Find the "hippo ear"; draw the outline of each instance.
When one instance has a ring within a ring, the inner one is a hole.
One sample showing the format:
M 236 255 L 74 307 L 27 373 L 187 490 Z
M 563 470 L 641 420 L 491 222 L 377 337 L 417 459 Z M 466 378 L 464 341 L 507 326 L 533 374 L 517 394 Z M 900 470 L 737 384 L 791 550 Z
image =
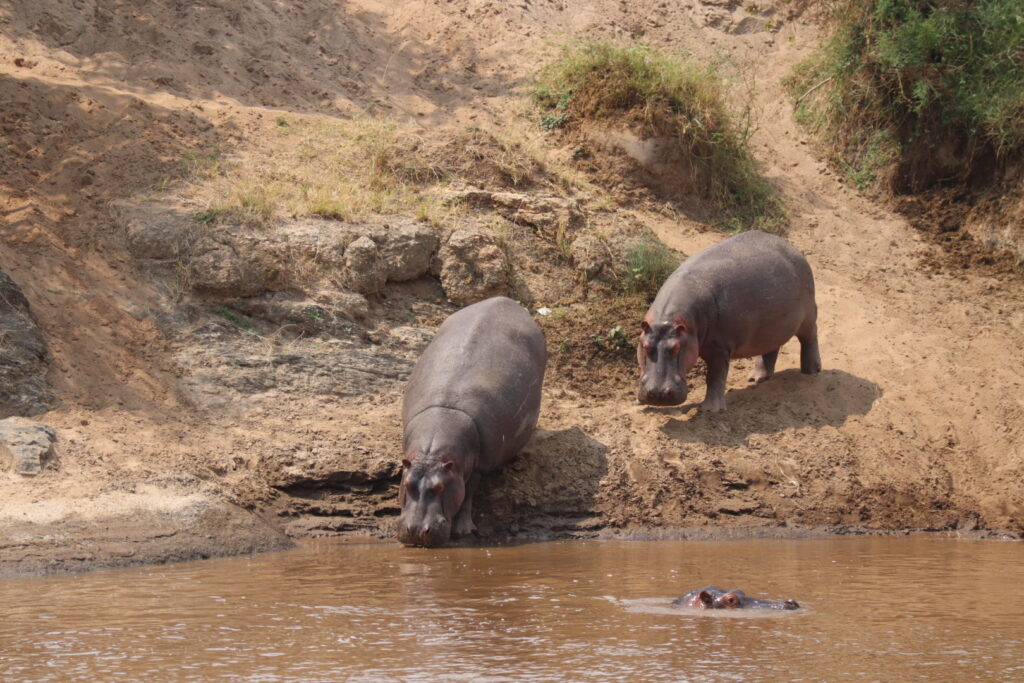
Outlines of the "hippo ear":
M 681 319 L 676 321 L 675 326 L 675 332 L 680 335 L 690 334 L 690 327 L 686 321 Z
M 642 334 L 646 334 L 650 332 L 650 325 L 647 320 L 643 320 L 640 325 L 642 330 Z
M 703 590 L 699 593 L 698 597 L 703 607 L 709 608 L 713 607 L 714 600 L 708 591 Z
M 411 462 L 408 458 L 404 458 L 401 462 L 403 468 L 408 469 L 411 467 Z
M 442 468 L 447 471 L 452 471 L 454 467 L 454 461 L 449 458 L 446 458 L 441 461 Z

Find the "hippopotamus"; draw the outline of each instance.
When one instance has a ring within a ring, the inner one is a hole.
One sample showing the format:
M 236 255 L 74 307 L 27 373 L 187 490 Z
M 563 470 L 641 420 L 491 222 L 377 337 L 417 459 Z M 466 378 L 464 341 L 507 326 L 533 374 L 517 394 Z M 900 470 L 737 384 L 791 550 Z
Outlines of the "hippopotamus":
M 407 545 L 434 547 L 446 543 L 452 535 L 466 535 L 476 530 L 472 520 L 472 497 L 481 475 L 493 471 L 517 455 L 533 434 L 538 419 L 547 354 L 543 333 L 527 311 L 509 298 L 495 297 L 467 306 L 448 317 L 416 363 L 405 390 L 403 404 L 404 444 L 403 468 L 399 498 L 401 512 L 398 524 L 398 540 Z
M 794 600 L 790 599 L 782 601 L 767 600 L 749 597 L 741 590 L 725 590 L 709 586 L 691 591 L 677 598 L 672 604 L 678 607 L 688 607 L 704 609 L 759 609 L 792 610 L 799 609 L 799 604 Z
M 644 405 L 667 406 L 682 404 L 688 394 L 686 375 L 700 357 L 707 363 L 707 393 L 700 409 L 713 412 L 725 409 L 724 393 L 730 359 L 759 356 L 748 379 L 759 383 L 772 377 L 779 348 L 795 335 L 801 343 L 800 370 L 807 375 L 821 371 L 816 322 L 817 312 L 812 271 L 805 257 L 781 238 L 759 231 L 748 231 L 725 240 L 686 260 L 664 283 L 642 322 L 637 354 L 641 375 L 637 401 Z

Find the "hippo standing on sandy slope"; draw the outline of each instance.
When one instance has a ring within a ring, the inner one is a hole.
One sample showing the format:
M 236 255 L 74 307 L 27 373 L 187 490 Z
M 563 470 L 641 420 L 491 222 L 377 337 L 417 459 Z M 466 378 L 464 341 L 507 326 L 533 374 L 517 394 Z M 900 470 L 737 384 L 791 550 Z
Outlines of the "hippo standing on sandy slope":
M 801 373 L 814 374 L 821 370 L 817 333 L 813 274 L 806 258 L 783 239 L 760 231 L 750 231 L 730 238 L 686 260 L 663 284 L 641 325 L 642 330 L 637 351 L 641 374 L 638 396 L 639 403 L 662 406 L 682 404 L 688 392 L 685 376 L 700 356 L 707 363 L 707 391 L 701 410 L 717 411 L 725 409 L 724 393 L 730 359 L 759 356 L 748 380 L 760 382 L 772 377 L 779 348 L 795 335 L 801 343 Z
M 403 544 L 433 547 L 445 543 L 451 534 L 464 535 L 475 530 L 471 516 L 471 499 L 481 475 L 501 466 L 515 456 L 531 437 L 538 419 L 547 353 L 543 334 L 528 312 L 509 298 L 495 297 L 469 306 L 451 315 L 443 324 L 414 367 L 403 401 L 404 445 L 403 472 L 399 497 L 401 508 L 397 537 Z
M 790 599 L 782 601 L 768 600 L 748 597 L 742 590 L 725 590 L 709 586 L 704 588 L 691 591 L 677 598 L 672 604 L 678 607 L 689 607 L 703 609 L 761 609 L 792 610 L 799 609 L 799 604 L 794 600 Z

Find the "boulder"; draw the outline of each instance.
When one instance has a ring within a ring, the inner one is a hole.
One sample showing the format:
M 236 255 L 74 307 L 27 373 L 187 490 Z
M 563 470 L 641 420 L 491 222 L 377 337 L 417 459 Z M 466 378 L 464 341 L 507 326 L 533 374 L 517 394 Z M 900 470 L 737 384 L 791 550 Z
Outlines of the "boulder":
M 12 417 L 0 421 L 0 458 L 8 463 L 8 468 L 15 473 L 28 476 L 34 476 L 41 473 L 46 460 L 52 455 L 56 435 L 53 428 L 25 418 Z
M 349 244 L 345 252 L 343 278 L 345 286 L 361 294 L 372 294 L 380 291 L 386 283 L 388 274 L 388 267 L 375 241 L 364 235 Z
M 189 262 L 190 283 L 196 291 L 224 296 L 242 297 L 255 295 L 267 290 L 277 278 L 278 272 L 270 258 L 252 244 L 246 245 L 216 241 L 208 236 L 197 245 Z
M 385 226 L 386 230 L 375 239 L 386 270 L 387 281 L 405 281 L 415 279 L 424 275 L 429 271 L 432 258 L 438 247 L 438 239 L 433 229 L 421 223 L 409 222 L 395 223 Z
M 454 304 L 464 306 L 494 296 L 507 295 L 509 291 L 509 274 L 505 253 L 495 235 L 478 228 L 464 228 L 453 231 L 439 253 L 441 283 L 447 297 Z

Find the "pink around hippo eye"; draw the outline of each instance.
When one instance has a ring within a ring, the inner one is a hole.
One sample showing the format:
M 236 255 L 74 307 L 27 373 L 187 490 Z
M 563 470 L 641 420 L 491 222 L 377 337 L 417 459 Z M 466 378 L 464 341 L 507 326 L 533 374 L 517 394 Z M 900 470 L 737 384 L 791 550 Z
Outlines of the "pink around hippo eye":
M 444 489 L 444 486 L 441 482 L 433 487 L 433 493 L 436 495 L 441 495 Z

